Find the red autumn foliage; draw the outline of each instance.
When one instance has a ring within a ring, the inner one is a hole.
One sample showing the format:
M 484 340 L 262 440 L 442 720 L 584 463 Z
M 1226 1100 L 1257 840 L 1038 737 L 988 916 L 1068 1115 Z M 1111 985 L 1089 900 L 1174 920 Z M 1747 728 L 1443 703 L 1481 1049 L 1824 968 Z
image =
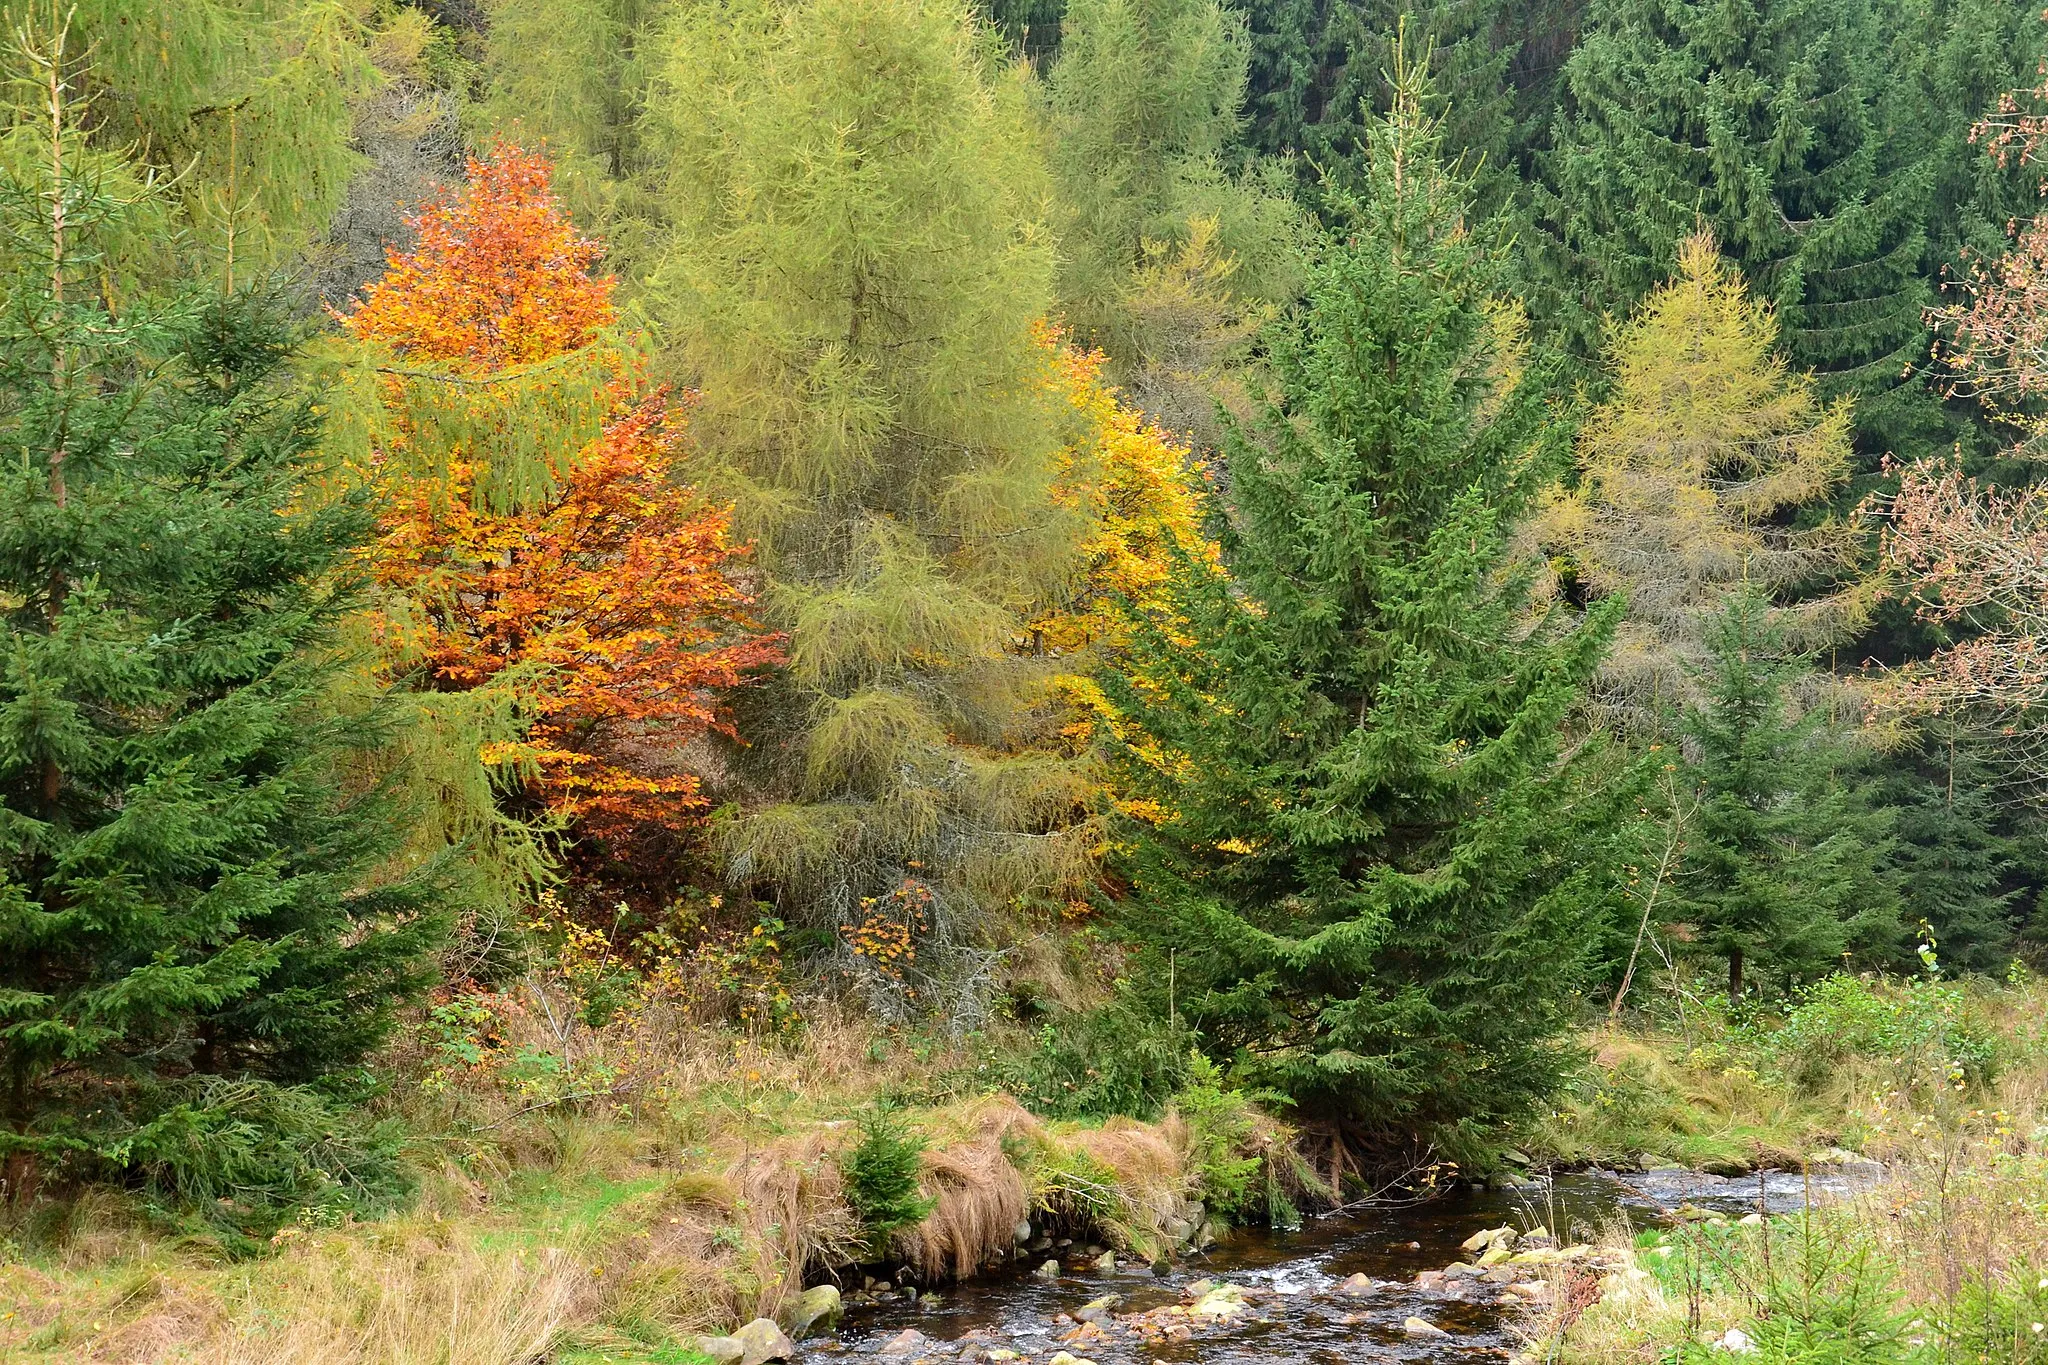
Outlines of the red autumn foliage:
M 388 374 L 394 426 L 376 467 L 385 507 L 382 535 L 370 552 L 375 579 L 407 605 L 385 618 L 396 660 L 424 670 L 432 688 L 458 692 L 496 683 L 516 688 L 530 723 L 523 743 L 483 755 L 486 761 L 518 760 L 534 795 L 583 835 L 605 839 L 615 857 L 634 858 L 633 845 L 690 828 L 707 809 L 698 777 L 680 767 L 680 750 L 710 730 L 730 733 L 719 695 L 780 659 L 778 644 L 752 621 L 726 514 L 671 477 L 680 421 L 663 392 L 647 385 L 627 351 L 605 339 L 616 320 L 611 280 L 590 274 L 601 248 L 578 236 L 551 190 L 548 162 L 537 154 L 504 145 L 469 166 L 469 184 L 424 209 L 414 251 L 391 254 L 388 273 L 343 321 L 349 333 L 467 387 L 471 427 L 520 421 L 515 387 L 492 384 L 493 377 L 591 346 L 602 371 L 603 430 L 582 449 L 547 452 L 553 490 L 506 509 L 478 495 L 487 463 L 469 449 L 418 450 L 431 437 L 404 424 L 400 385 L 424 381 L 418 374 Z

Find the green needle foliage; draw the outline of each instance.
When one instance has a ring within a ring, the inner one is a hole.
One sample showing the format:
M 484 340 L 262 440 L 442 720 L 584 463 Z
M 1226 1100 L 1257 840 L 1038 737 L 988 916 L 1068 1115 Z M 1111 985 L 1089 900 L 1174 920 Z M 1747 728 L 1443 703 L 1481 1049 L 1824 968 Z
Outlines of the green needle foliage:
M 692 420 L 699 484 L 730 499 L 768 577 L 764 614 L 789 636 L 787 675 L 740 703 L 748 799 L 721 830 L 729 875 L 777 895 L 790 921 L 836 931 L 896 904 L 939 946 L 988 935 L 997 913 L 1020 896 L 1070 894 L 1087 868 L 1087 837 L 1070 825 L 1086 787 L 1071 763 L 1029 751 L 1040 662 L 1022 654 L 1029 611 L 1064 594 L 1075 567 L 1079 515 L 1054 501 L 1059 427 L 1044 383 L 1048 354 L 1033 332 L 1050 305 L 1053 253 L 1041 219 L 1048 195 L 1026 72 L 1000 65 L 989 31 L 943 0 L 730 0 L 683 7 L 668 26 L 648 114 L 674 228 L 651 286 L 674 368 L 703 394 Z M 908 878 L 933 892 L 896 895 Z M 916 970 L 940 965 L 921 948 Z
M 1924 264 L 1933 173 L 1921 146 L 1893 117 L 1884 22 L 1863 0 L 1771 0 L 1743 10 L 1689 0 L 1595 0 L 1565 71 L 1545 180 L 1536 190 L 1539 316 L 1585 360 L 1598 354 L 1605 315 L 1624 313 L 1668 275 L 1682 239 L 1704 224 L 1763 296 L 1775 303 L 1791 363 L 1817 372 L 1824 395 L 1854 394 L 1860 431 L 1887 442 L 1930 434 L 1933 404 L 1916 378 L 1927 345 L 1922 313 L 1931 296 Z
M 1684 713 L 1689 776 L 1701 797 L 1674 889 L 1671 913 L 1694 927 L 1697 948 L 1726 960 L 1731 1001 L 1756 983 L 1744 975 L 1750 963 L 1769 971 L 1781 988 L 1827 973 L 1851 949 L 1875 966 L 1892 962 L 1902 935 L 1897 897 L 1880 872 L 1890 843 L 1884 815 L 1872 809 L 1850 781 L 1850 755 L 1823 729 L 1828 717 L 1819 707 L 1795 714 L 1790 697 L 1811 661 L 1787 648 L 1781 622 L 1753 588 L 1731 596 L 1709 636 L 1711 664 L 1697 685 L 1703 699 Z
M 1159 348 L 1160 339 L 1145 335 L 1143 302 L 1130 299 L 1136 277 L 1148 258 L 1187 244 L 1193 219 L 1215 223 L 1215 248 L 1234 263 L 1229 285 L 1242 298 L 1281 300 L 1294 287 L 1295 210 L 1283 182 L 1256 169 L 1242 176 L 1226 173 L 1221 159 L 1237 134 L 1244 93 L 1247 52 L 1243 19 L 1212 0 L 1076 0 L 1066 7 L 1061 53 L 1046 82 L 1053 131 L 1050 162 L 1066 215 L 1058 288 L 1070 326 L 1126 366 Z
M 363 505 L 316 496 L 311 405 L 286 376 L 293 336 L 273 299 L 244 291 L 110 313 L 94 287 L 107 263 L 99 244 L 121 231 L 136 188 L 82 149 L 61 127 L 32 172 L 0 177 L 0 240 L 12 284 L 0 316 L 0 600 L 10 637 L 0 680 L 0 1048 L 6 1120 L 0 1149 L 28 1170 L 71 1163 L 150 1172 L 156 1184 L 266 1185 L 260 1115 L 297 1115 L 332 1139 L 326 1105 L 260 1093 L 270 1082 L 315 1082 L 355 1063 L 385 1036 L 395 1004 L 420 986 L 441 919 L 427 908 L 444 892 L 433 865 L 396 880 L 383 867 L 408 821 L 366 774 L 387 734 L 374 698 L 337 705 L 351 690 L 333 635 L 353 600 L 348 556 L 368 525 Z
M 128 244 L 139 257 L 113 263 L 142 271 L 194 248 L 219 279 L 245 281 L 290 264 L 323 233 L 362 157 L 350 146 L 356 105 L 384 80 L 370 56 L 378 34 L 374 7 L 338 0 L 91 0 L 75 5 L 52 5 L 49 0 L 8 0 L 0 5 L 0 23 L 9 37 L 26 26 L 49 39 L 53 19 L 69 23 L 59 73 L 90 100 L 90 117 L 78 119 L 95 147 L 133 159 L 162 179 L 166 189 L 158 205 L 182 232 Z M 48 109 L 37 100 L 11 108 L 6 122 L 15 128 L 46 129 Z M 412 28 L 424 26 L 424 16 L 398 14 L 392 22 Z M 47 73 L 14 71 L 38 81 Z
M 921 1192 L 922 1157 L 927 1143 L 891 1108 L 883 1104 L 864 1111 L 858 1119 L 859 1141 L 840 1163 L 848 1203 L 859 1220 L 866 1255 L 877 1260 L 888 1256 L 893 1235 L 924 1220 L 937 1202 Z
M 1273 339 L 1277 389 L 1260 420 L 1229 443 L 1230 516 L 1223 542 L 1230 575 L 1187 563 L 1170 611 L 1139 623 L 1128 670 L 1109 685 L 1123 716 L 1120 776 L 1158 818 L 1127 830 L 1133 892 L 1122 923 L 1138 954 L 1131 986 L 1160 1021 L 1190 1028 L 1207 1053 L 1373 1144 L 1419 1134 L 1469 1154 L 1472 1128 L 1525 1111 L 1551 1088 L 1565 1059 L 1559 1042 L 1591 911 L 1608 876 L 1603 849 L 1623 812 L 1598 791 L 1606 750 L 1570 741 L 1567 727 L 1613 624 L 1609 609 L 1575 629 L 1532 617 L 1505 550 L 1510 525 L 1564 452 L 1539 387 L 1523 367 L 1492 241 L 1466 228 L 1467 185 L 1443 167 L 1423 73 L 1397 66 L 1393 113 L 1370 130 L 1364 200 L 1345 203 L 1348 226 L 1313 265 L 1305 310 Z

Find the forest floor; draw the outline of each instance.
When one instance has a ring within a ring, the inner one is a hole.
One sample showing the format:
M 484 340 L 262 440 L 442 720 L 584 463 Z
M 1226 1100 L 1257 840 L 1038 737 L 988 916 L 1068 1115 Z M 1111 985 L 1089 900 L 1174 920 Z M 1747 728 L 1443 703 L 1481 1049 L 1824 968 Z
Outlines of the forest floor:
M 695 1336 L 791 1309 L 807 1268 L 864 1260 L 862 1212 L 877 1199 L 853 1154 L 873 1143 L 910 1142 L 929 1208 L 891 1244 L 890 1262 L 928 1286 L 1018 1253 L 1017 1233 L 1074 1232 L 1146 1259 L 1173 1254 L 1289 1170 L 1286 1127 L 1210 1085 L 1156 1121 L 1045 1122 L 993 1089 L 990 1040 L 949 1044 L 835 1016 L 780 1033 L 719 1032 L 644 1012 L 564 1035 L 538 1010 L 479 1019 L 442 1004 L 387 1058 L 384 1109 L 402 1131 L 416 1189 L 394 1207 L 305 1216 L 268 1232 L 257 1255 L 235 1255 L 199 1221 L 152 1214 L 141 1196 L 105 1193 L 39 1204 L 0 1231 L 0 1360 L 278 1362 L 690 1362 Z M 2048 1360 L 2048 1278 L 2048 1145 L 2048 993 L 2032 984 L 1960 987 L 1935 981 L 1877 987 L 1848 980 L 1814 993 L 1792 1013 L 1740 1019 L 1700 998 L 1585 1033 L 1586 1065 L 1550 1114 L 1511 1140 L 1531 1165 L 1785 1167 L 1842 1148 L 1884 1161 L 1895 1177 L 1869 1198 L 1758 1225 L 1702 1219 L 1641 1235 L 1598 1229 L 1626 1264 L 1594 1305 L 1532 1326 L 1532 1358 L 1614 1363 L 1655 1359 L 1646 1342 L 1675 1346 L 1782 1330 L 1795 1299 L 1809 1319 L 1883 1310 L 1906 1350 L 1965 1319 L 2017 1327 L 2028 1359 Z

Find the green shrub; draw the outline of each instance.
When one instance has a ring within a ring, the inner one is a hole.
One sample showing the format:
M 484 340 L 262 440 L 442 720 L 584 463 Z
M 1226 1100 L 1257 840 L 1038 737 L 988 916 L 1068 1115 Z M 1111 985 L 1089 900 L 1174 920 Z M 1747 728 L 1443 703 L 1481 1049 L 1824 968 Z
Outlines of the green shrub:
M 1886 1063 L 1908 1073 L 1908 1079 L 1938 1083 L 1986 1084 L 1994 1073 L 1997 1056 L 1995 1039 L 1968 1016 L 1963 989 L 1934 979 L 1887 985 L 1839 972 L 1805 989 L 1769 1042 L 1775 1063 L 1794 1083 L 1809 1089 L 1819 1085 L 1854 1056 Z
M 1034 1048 L 1007 1068 L 1003 1087 L 1034 1112 L 1051 1117 L 1080 1119 L 1122 1115 L 1144 1119 L 1154 1119 L 1189 1080 L 1190 1045 L 1186 1035 L 1118 1003 L 1096 1011 L 1063 1011 L 1042 1025 Z
M 1277 1098 L 1224 1089 L 1220 1072 L 1212 1061 L 1196 1053 L 1190 1057 L 1187 1081 L 1174 1097 L 1173 1106 L 1188 1126 L 1191 1142 L 1195 1191 L 1209 1209 L 1233 1221 L 1269 1218 L 1273 1209 L 1266 1157 L 1254 1150 L 1260 1130 L 1259 1100 Z M 1275 1220 L 1284 1225 L 1289 1218 Z
M 920 1179 L 925 1140 L 909 1128 L 889 1105 L 878 1105 L 865 1112 L 858 1121 L 859 1141 L 840 1163 L 847 1202 L 860 1222 L 866 1255 L 878 1258 L 886 1255 L 895 1232 L 920 1223 L 936 1202 L 921 1193 Z
M 109 1165 L 139 1178 L 152 1209 L 164 1220 L 208 1231 L 237 1256 L 258 1252 L 273 1233 L 288 1223 L 329 1226 L 389 1209 L 409 1195 L 414 1184 L 401 1158 L 403 1131 L 395 1121 L 372 1122 L 311 1086 L 280 1086 L 256 1080 L 213 1080 L 195 1093 L 166 1088 L 151 1091 L 152 1112 L 129 1132 L 100 1137 L 100 1155 Z
M 2048 1365 L 2048 1330 L 2038 1330 L 2038 1324 L 2048 1323 L 2048 1278 L 2023 1260 L 2007 1266 L 2003 1274 L 1970 1273 L 1964 1281 L 1946 1313 L 1937 1323 L 1947 1360 L 1970 1365 Z

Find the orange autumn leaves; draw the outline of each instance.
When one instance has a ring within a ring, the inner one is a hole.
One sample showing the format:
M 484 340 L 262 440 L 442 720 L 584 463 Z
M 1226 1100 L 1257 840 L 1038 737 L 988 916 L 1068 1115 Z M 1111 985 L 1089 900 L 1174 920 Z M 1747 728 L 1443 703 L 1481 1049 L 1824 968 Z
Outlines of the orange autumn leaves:
M 629 352 L 607 337 L 616 320 L 611 280 L 590 273 L 602 248 L 578 236 L 552 192 L 546 160 L 506 145 L 470 165 L 468 184 L 421 213 L 415 250 L 391 255 L 387 272 L 342 322 L 351 335 L 401 359 L 385 376 L 392 422 L 371 471 L 384 505 L 381 535 L 369 553 L 375 580 L 394 600 L 384 622 L 393 667 L 419 670 L 431 691 L 511 687 L 528 722 L 522 742 L 485 753 L 487 762 L 516 762 L 529 790 L 555 815 L 623 851 L 640 835 L 680 830 L 701 819 L 707 804 L 696 777 L 678 766 L 678 751 L 704 732 L 727 729 L 718 696 L 780 658 L 778 647 L 748 616 L 752 597 L 732 578 L 736 557 L 726 514 L 670 478 L 680 423 L 661 390 L 648 387 Z M 488 461 L 470 448 L 422 449 L 440 433 L 406 424 L 403 385 L 434 382 L 462 386 L 476 427 L 523 421 L 508 373 L 587 350 L 599 374 L 602 429 L 581 449 L 547 450 L 548 489 L 512 503 L 482 495 Z

